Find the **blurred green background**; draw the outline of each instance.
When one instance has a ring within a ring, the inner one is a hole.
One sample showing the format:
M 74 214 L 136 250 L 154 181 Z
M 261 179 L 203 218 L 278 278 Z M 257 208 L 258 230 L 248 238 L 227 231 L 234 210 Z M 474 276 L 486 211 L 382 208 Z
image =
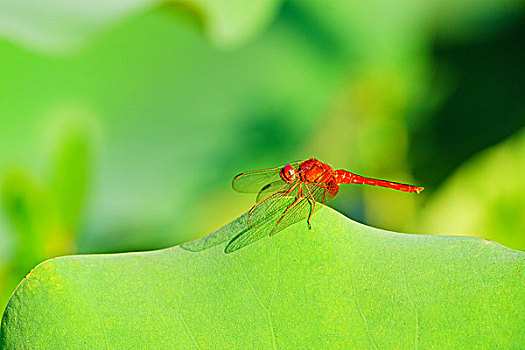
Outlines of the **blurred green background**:
M 271 167 L 311 157 L 363 175 L 422 185 L 427 189 L 418 196 L 377 188 L 347 185 L 331 205 L 353 219 L 379 228 L 414 233 L 470 235 L 491 239 L 515 249 L 525 250 L 525 41 L 525 13 L 522 1 L 432 1 L 374 0 L 366 2 L 329 1 L 321 2 L 258 0 L 246 4 L 231 0 L 188 0 L 183 2 L 119 1 L 7 0 L 0 4 L 0 303 L 2 307 L 18 282 L 40 261 L 64 254 L 121 252 L 163 248 L 201 237 L 237 217 L 251 206 L 256 197 L 231 191 L 231 178 L 239 172 Z

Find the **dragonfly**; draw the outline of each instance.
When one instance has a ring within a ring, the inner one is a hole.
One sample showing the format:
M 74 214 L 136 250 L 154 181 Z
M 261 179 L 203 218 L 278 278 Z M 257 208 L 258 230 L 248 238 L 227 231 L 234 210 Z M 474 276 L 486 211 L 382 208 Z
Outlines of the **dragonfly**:
M 365 177 L 342 169 L 335 170 L 329 165 L 314 158 L 291 163 L 279 167 L 242 173 L 236 176 L 232 182 L 233 189 L 239 192 L 248 193 L 257 193 L 256 204 L 246 213 L 246 229 L 230 240 L 225 249 L 225 253 L 231 253 L 268 235 L 272 236 L 289 226 L 305 219 L 309 229 L 311 229 L 311 218 L 316 209 L 316 203 L 327 203 L 337 195 L 341 184 L 362 184 L 383 187 L 405 192 L 419 193 L 425 189 L 418 186 Z

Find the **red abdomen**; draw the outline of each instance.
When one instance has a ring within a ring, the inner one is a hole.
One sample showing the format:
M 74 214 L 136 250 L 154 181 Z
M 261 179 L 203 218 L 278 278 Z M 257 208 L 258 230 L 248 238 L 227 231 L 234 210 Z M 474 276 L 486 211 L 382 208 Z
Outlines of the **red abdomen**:
M 425 188 L 416 186 L 383 180 L 364 177 L 344 170 L 335 170 L 335 178 L 338 183 L 343 184 L 364 184 L 384 187 L 406 192 L 420 193 Z

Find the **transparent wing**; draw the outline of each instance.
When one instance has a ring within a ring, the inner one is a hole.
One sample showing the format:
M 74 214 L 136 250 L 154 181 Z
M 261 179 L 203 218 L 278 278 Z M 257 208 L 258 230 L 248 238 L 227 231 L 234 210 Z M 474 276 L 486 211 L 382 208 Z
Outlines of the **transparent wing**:
M 288 184 L 283 181 L 277 181 L 263 187 L 258 194 L 256 200 L 257 203 L 269 199 L 272 195 L 277 194 L 285 195 L 286 193 L 293 185 Z
M 284 165 L 279 167 L 268 169 L 259 170 L 242 173 L 238 175 L 233 179 L 232 184 L 233 189 L 239 192 L 250 193 L 257 193 L 261 191 L 266 185 L 271 184 L 275 182 L 281 182 L 284 186 L 285 182 L 280 178 L 279 174 Z M 290 163 L 294 168 L 297 168 L 301 162 L 301 161 Z
M 235 191 L 247 193 L 256 193 L 260 191 L 264 187 L 269 184 L 280 181 L 283 185 L 286 182 L 282 181 L 279 174 L 282 168 L 274 168 L 272 169 L 268 169 L 250 172 L 243 173 L 238 175 L 234 178 L 232 182 L 232 186 Z
M 225 250 L 226 253 L 230 253 L 254 242 L 268 235 L 273 235 L 281 231 L 289 226 L 307 218 L 315 207 L 313 199 L 306 190 L 306 184 L 299 183 L 286 190 L 286 194 L 275 192 L 265 199 L 254 206 L 248 214 L 247 223 L 249 230 L 241 233 L 230 241 Z M 326 189 L 321 187 L 312 187 L 309 193 L 320 198 L 320 194 Z
M 253 208 L 249 215 L 249 221 L 248 225 L 249 229 L 240 233 L 228 243 L 225 249 L 225 253 L 230 253 L 242 248 L 272 233 L 276 221 L 282 216 L 284 212 L 296 199 L 295 197 L 284 196 L 278 196 L 262 203 Z
M 300 197 L 299 200 L 289 206 L 288 210 L 278 219 L 270 235 L 273 235 L 293 224 L 310 217 L 320 206 L 315 204 L 318 202 L 321 203 L 325 203 L 334 197 L 333 192 L 330 193 L 325 186 L 308 184 L 304 183 L 299 189 L 299 193 Z
M 286 210 L 276 222 L 270 234 L 270 235 L 274 235 L 288 227 L 305 219 L 307 219 L 311 211 L 314 210 L 314 202 L 308 197 L 301 197 L 287 207 Z
M 245 213 L 240 217 L 217 230 L 210 234 L 200 239 L 182 244 L 181 248 L 188 251 L 197 252 L 205 250 L 221 244 L 230 241 L 237 236 L 249 230 L 246 220 L 247 222 L 248 213 Z
M 248 212 L 233 222 L 204 238 L 197 241 L 184 244 L 182 248 L 191 251 L 200 251 L 229 241 L 225 249 L 225 253 L 230 253 L 246 246 L 268 235 L 273 235 L 294 224 L 309 217 L 316 210 L 321 207 L 317 203 L 325 203 L 330 200 L 336 195 L 339 188 L 336 182 L 320 183 L 298 183 L 294 185 L 285 184 L 279 187 L 283 182 L 274 182 L 261 190 L 258 196 L 258 203 Z
M 226 245 L 225 252 L 227 254 L 231 253 L 240 249 L 252 243 L 253 243 L 262 238 L 268 236 L 271 231 L 272 226 L 258 226 L 260 227 L 250 229 L 250 230 L 241 233 L 233 239 Z
M 337 186 L 337 184 L 312 184 L 300 183 L 292 188 L 287 189 L 288 193 L 284 195 L 278 192 L 275 192 L 262 201 L 256 204 L 250 211 L 247 218 L 247 225 L 249 229 L 242 232 L 232 239 L 226 247 L 225 252 L 230 253 L 246 246 L 268 235 L 274 235 L 292 225 L 310 217 L 320 206 L 315 202 L 325 203 L 333 198 L 337 192 L 333 187 L 329 188 L 329 186 Z
M 295 201 L 296 197 L 283 196 L 280 194 L 275 194 L 260 204 L 255 206 L 248 212 L 243 215 L 233 222 L 227 225 L 207 236 L 196 241 L 183 244 L 181 247 L 186 250 L 196 252 L 204 250 L 229 241 L 225 249 L 225 253 L 230 253 L 256 241 L 270 234 L 274 228 L 276 223 L 289 205 Z
M 282 192 L 283 191 L 276 192 L 267 197 L 253 206 L 248 213 L 247 222 L 248 227 L 255 228 L 260 224 L 268 222 L 270 220 L 274 220 L 274 222 L 279 219 L 279 217 L 284 211 L 283 207 L 285 207 L 292 203 L 298 195 L 298 185 L 294 185 Z

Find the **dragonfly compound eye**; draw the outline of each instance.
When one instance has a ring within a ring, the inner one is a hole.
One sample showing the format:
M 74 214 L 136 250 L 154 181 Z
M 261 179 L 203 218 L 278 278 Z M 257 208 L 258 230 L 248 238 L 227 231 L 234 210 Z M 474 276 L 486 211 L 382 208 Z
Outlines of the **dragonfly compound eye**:
M 296 177 L 295 170 L 290 164 L 288 164 L 282 169 L 281 174 L 281 178 L 286 182 L 290 182 L 294 181 Z

